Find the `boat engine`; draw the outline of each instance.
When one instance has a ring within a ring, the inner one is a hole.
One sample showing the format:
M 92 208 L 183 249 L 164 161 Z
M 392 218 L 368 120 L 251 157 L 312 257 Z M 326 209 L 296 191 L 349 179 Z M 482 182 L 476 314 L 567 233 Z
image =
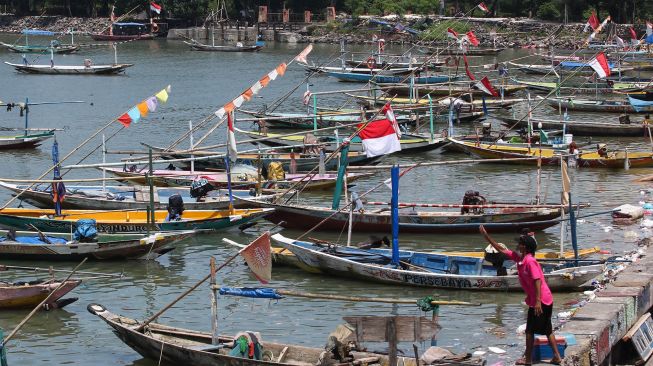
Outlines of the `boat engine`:
M 169 197 L 167 210 L 168 214 L 166 221 L 175 221 L 180 220 L 184 210 L 183 198 L 178 194 L 174 194 Z
M 194 198 L 199 198 L 204 197 L 215 188 L 210 184 L 208 180 L 203 178 L 195 180 L 191 183 L 190 190 L 190 195 Z

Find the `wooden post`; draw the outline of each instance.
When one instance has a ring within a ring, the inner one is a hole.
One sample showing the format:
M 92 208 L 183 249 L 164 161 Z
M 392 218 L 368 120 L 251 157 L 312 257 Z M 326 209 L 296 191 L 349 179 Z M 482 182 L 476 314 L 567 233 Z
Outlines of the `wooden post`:
M 218 342 L 218 331 L 217 296 L 216 277 L 216 271 L 215 258 L 211 256 L 210 263 L 210 272 L 211 276 L 210 280 L 211 290 L 211 313 L 212 335 L 212 344 L 217 346 Z
M 397 348 L 396 317 L 388 317 L 387 322 L 386 335 L 389 347 L 388 351 L 389 363 L 390 366 L 397 366 Z

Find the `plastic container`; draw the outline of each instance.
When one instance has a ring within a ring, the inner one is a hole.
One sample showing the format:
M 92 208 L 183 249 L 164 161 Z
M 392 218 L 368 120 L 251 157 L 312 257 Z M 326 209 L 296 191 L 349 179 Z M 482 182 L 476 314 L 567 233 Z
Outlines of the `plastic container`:
M 553 351 L 548 342 L 547 336 L 536 336 L 532 356 L 532 361 L 534 362 L 553 358 Z M 567 346 L 567 339 L 563 336 L 556 336 L 556 341 L 559 353 L 564 359 L 564 352 Z
M 564 134 L 563 139 L 563 143 L 568 144 L 570 144 L 573 140 L 573 134 Z

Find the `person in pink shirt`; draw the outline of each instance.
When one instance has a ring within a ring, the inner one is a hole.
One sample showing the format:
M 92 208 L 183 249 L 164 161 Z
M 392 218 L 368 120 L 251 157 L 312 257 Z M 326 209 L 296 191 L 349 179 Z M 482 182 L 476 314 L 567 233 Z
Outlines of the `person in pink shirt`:
M 529 307 L 527 319 L 526 334 L 526 349 L 523 357 L 516 362 L 517 365 L 531 365 L 535 334 L 546 335 L 554 355 L 551 361 L 552 364 L 559 364 L 561 359 L 553 332 L 551 320 L 553 305 L 553 297 L 545 279 L 542 269 L 535 257 L 535 252 L 537 248 L 537 242 L 532 234 L 522 234 L 518 239 L 518 248 L 517 252 L 509 250 L 502 244 L 495 242 L 481 224 L 480 232 L 495 249 L 517 263 L 517 270 L 520 283 L 526 295 L 525 302 Z

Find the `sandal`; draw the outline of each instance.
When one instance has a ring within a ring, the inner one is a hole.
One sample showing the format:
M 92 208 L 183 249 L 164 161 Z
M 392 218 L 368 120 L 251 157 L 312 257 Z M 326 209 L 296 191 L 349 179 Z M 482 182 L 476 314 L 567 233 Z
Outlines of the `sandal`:
M 562 361 L 563 360 L 559 358 L 557 359 L 551 359 L 550 363 L 556 365 L 560 365 Z
M 515 362 L 515 365 L 532 365 L 532 363 L 528 363 L 524 357 L 523 357 L 519 359 Z

